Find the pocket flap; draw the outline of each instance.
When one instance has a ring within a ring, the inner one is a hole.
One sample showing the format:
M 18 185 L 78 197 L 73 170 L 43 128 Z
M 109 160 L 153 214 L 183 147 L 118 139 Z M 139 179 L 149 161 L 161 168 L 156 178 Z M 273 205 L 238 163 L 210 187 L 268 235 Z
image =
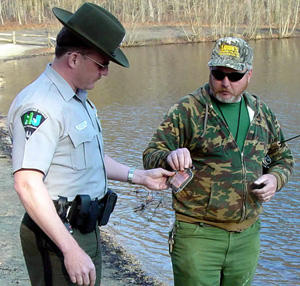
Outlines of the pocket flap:
M 75 148 L 79 146 L 81 144 L 85 142 L 91 142 L 96 134 L 96 133 L 94 129 L 88 126 L 86 128 L 79 130 L 74 125 L 69 131 L 69 135 L 72 142 Z

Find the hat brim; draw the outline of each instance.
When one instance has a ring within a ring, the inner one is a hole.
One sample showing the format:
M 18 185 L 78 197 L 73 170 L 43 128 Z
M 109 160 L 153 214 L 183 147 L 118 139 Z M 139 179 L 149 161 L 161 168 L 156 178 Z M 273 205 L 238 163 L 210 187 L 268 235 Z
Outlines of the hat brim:
M 208 66 L 211 67 L 225 67 L 233 69 L 237 71 L 243 71 L 246 67 L 246 65 L 241 63 L 233 63 L 227 60 L 223 60 L 225 61 L 216 61 L 218 62 L 210 61 L 208 62 Z
M 90 38 L 87 37 L 73 28 L 72 26 L 68 24 L 69 19 L 74 15 L 70 12 L 66 10 L 60 8 L 54 7 L 52 10 L 57 19 L 67 28 L 77 35 L 90 44 L 95 48 L 109 57 L 110 60 L 124 67 L 129 67 L 129 63 L 127 58 L 120 48 L 116 49 L 113 54 L 105 50 L 105 48 L 101 46 Z

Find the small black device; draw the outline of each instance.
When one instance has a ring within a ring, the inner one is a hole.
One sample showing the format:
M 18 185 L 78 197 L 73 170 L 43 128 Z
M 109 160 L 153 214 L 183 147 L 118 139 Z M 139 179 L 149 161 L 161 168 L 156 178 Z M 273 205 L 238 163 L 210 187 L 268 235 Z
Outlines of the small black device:
M 262 189 L 265 185 L 265 183 L 258 184 L 254 183 L 251 184 L 251 189 Z

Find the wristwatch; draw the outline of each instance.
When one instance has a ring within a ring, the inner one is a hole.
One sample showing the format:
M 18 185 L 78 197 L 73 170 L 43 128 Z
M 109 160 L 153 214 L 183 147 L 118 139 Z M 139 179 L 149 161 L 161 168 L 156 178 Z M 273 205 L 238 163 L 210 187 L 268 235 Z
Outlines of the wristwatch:
M 136 168 L 130 168 L 128 172 L 127 182 L 128 182 L 132 184 L 133 184 L 133 180 L 132 182 L 133 178 L 134 172 Z

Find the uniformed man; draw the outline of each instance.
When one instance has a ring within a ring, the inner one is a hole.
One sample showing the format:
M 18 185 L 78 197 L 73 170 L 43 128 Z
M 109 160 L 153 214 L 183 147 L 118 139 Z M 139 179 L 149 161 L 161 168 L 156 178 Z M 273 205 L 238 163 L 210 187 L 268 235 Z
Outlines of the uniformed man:
M 209 81 L 171 107 L 144 153 L 144 168 L 163 167 L 182 172 L 187 168 L 194 166 L 194 177 L 184 189 L 178 188 L 173 191 L 173 206 L 177 217 L 169 240 L 174 276 L 175 286 L 219 286 L 233 286 L 250 285 L 254 275 L 259 255 L 260 242 L 259 238 L 260 228 L 259 214 L 262 210 L 262 203 L 268 202 L 286 183 L 293 169 L 293 156 L 284 139 L 279 123 L 270 108 L 257 96 L 246 92 L 252 75 L 253 51 L 246 41 L 240 38 L 226 37 L 216 41 L 209 63 Z M 272 163 L 265 167 L 263 163 L 266 156 L 270 156 Z
M 26 210 L 21 226 L 20 235 L 24 255 L 31 282 L 33 286 L 50 285 L 60 286 L 68 285 L 100 285 L 101 271 L 101 254 L 99 246 L 99 229 L 97 225 L 101 199 L 107 194 L 107 178 L 120 181 L 141 184 L 152 189 L 166 189 L 166 178 L 174 173 L 161 169 L 145 170 L 135 170 L 117 162 L 104 153 L 101 126 L 97 116 L 97 111 L 92 102 L 88 99 L 86 90 L 90 90 L 101 77 L 108 75 L 108 67 L 110 60 L 124 67 L 129 67 L 128 60 L 119 47 L 125 35 L 125 30 L 118 20 L 105 9 L 90 3 L 84 3 L 74 14 L 59 8 L 53 8 L 54 14 L 64 26 L 58 35 L 54 60 L 36 80 L 19 93 L 13 102 L 8 114 L 8 122 L 13 144 L 12 156 L 15 188 Z M 80 210 L 71 208 L 75 225 L 71 225 L 67 218 L 67 210 L 75 198 L 79 198 Z M 83 222 L 79 228 L 79 217 Z

